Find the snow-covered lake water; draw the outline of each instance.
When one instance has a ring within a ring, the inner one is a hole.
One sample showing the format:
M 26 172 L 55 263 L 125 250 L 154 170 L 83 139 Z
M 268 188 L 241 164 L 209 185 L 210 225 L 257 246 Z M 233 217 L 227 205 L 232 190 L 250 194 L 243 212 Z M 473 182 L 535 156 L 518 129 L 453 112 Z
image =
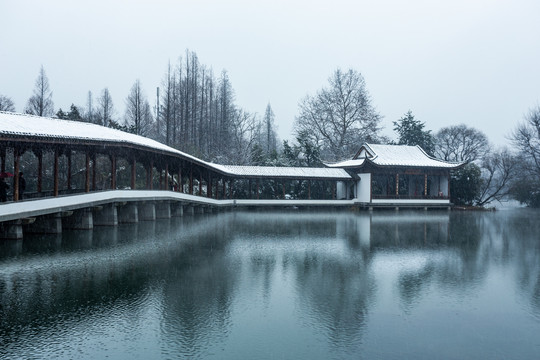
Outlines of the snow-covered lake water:
M 540 212 L 526 209 L 510 209 L 491 212 L 402 211 L 398 212 L 245 212 L 212 214 L 71 232 L 56 236 L 28 236 L 24 240 L 0 242 L 0 359 L 345 359 L 534 359 L 540 355 Z

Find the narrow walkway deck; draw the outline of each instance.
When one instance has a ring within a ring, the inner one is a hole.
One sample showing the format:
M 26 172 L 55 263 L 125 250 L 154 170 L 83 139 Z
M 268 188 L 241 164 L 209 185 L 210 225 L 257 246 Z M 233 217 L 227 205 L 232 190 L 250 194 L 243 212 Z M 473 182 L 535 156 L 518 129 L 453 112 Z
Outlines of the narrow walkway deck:
M 413 206 L 409 203 L 392 202 L 379 204 L 371 203 L 360 203 L 357 199 L 347 200 L 249 200 L 245 199 L 225 200 L 220 200 L 170 191 L 152 190 L 114 190 L 24 201 L 0 204 L 0 238 L 9 239 L 21 239 L 24 232 L 35 233 L 60 233 L 64 229 L 91 229 L 95 226 L 114 226 L 120 223 L 134 223 L 140 221 L 210 212 L 221 209 L 248 208 L 278 208 L 282 209 L 301 208 L 316 208 L 343 209 L 362 208 L 371 210 L 375 208 L 407 208 Z M 419 202 L 414 207 L 435 208 L 449 207 L 439 201 Z
M 115 203 L 132 202 L 166 201 L 185 202 L 186 205 L 204 205 L 216 207 L 229 207 L 233 205 L 233 200 L 219 200 L 181 193 L 169 191 L 151 190 L 115 190 L 113 191 L 107 191 L 88 193 L 77 195 L 62 196 L 54 198 L 48 198 L 9 203 L 0 205 L 0 222 L 4 222 L 24 218 L 41 216 L 66 211 L 70 211 Z

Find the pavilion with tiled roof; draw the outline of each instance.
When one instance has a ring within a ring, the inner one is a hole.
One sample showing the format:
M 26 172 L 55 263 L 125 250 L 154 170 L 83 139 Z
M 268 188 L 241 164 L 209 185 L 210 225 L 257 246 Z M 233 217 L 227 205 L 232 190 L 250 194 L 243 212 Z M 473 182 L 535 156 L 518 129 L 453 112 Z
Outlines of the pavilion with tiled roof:
M 449 203 L 450 191 L 450 171 L 459 168 L 463 164 L 443 161 L 431 157 L 419 146 L 366 144 L 366 142 L 352 159 L 332 164 L 327 164 L 328 167 L 345 169 L 355 179 L 352 183 L 340 182 L 337 189 L 338 198 L 354 198 L 363 203 L 407 203 L 434 202 Z

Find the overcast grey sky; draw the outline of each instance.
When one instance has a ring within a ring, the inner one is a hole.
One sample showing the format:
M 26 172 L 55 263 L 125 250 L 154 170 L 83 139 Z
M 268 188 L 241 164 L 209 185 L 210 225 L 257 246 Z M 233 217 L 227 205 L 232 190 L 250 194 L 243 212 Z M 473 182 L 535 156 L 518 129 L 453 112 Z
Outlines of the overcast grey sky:
M 236 94 L 237 104 L 248 111 L 263 114 L 267 103 L 271 103 L 282 138 L 289 139 L 299 100 L 326 85 L 328 78 L 336 68 L 353 68 L 363 74 L 374 105 L 384 118 L 385 134 L 395 137 L 391 124 L 409 110 L 431 130 L 436 131 L 444 126 L 463 123 L 483 130 L 494 144 L 505 144 L 505 138 L 530 108 L 540 103 L 540 0 L 470 0 L 436 1 L 432 0 L 322 1 L 267 0 L 187 1 L 159 0 L 135 1 L 0 0 L 0 94 L 12 97 L 18 111 L 22 111 L 32 92 L 39 69 L 42 64 L 50 81 L 55 108 L 69 109 L 71 103 L 84 106 L 89 89 L 96 97 L 105 86 L 109 88 L 119 117 L 123 115 L 125 98 L 136 79 L 140 80 L 151 103 L 155 103 L 155 88 L 161 84 L 169 60 L 174 64 L 187 48 L 197 53 L 202 64 L 212 67 L 216 75 L 226 68 Z

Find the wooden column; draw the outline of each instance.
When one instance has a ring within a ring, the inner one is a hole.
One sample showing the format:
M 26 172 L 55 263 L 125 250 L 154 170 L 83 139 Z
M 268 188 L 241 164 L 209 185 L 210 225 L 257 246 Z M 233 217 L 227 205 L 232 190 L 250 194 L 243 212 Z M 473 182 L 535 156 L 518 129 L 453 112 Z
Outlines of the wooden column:
M 2 148 L 0 151 L 1 165 L 1 172 L 5 172 L 6 166 L 5 167 L 6 159 L 6 148 Z
M 189 187 L 189 194 L 193 195 L 193 170 L 191 166 L 190 170 Z
M 169 190 L 169 181 L 168 174 L 169 176 L 168 164 L 166 164 L 165 167 L 165 190 Z
M 427 197 L 428 193 L 428 178 L 427 174 L 424 174 L 424 196 Z
M 72 154 L 70 150 L 68 150 L 67 155 L 67 189 L 70 190 L 71 190 L 71 179 L 72 167 L 71 156 Z
M 159 175 L 159 190 L 163 190 L 163 171 L 160 167 L 160 169 L 158 169 Z
M 153 163 L 151 160 L 147 168 L 147 182 L 146 186 L 148 190 L 152 190 L 153 188 Z
M 40 193 L 42 192 L 42 183 L 43 163 L 43 154 L 42 150 L 39 150 L 36 155 L 37 155 L 38 162 L 37 175 L 37 192 Z
M 208 198 L 212 198 L 212 189 L 213 185 L 212 178 L 210 173 L 210 171 L 208 175 L 207 192 L 207 196 Z
M 16 201 L 15 202 L 19 200 L 19 181 L 20 161 L 20 153 L 18 148 L 14 148 L 13 153 L 14 151 L 14 179 L 13 184 L 14 182 L 13 197 L 13 201 Z
M 115 155 L 111 155 L 110 157 L 111 165 L 111 189 L 114 190 L 116 189 L 116 157 Z
M 399 194 L 399 174 L 396 174 L 396 179 L 395 194 L 397 197 Z
M 334 181 L 333 183 L 332 190 L 332 199 L 335 200 L 336 198 L 337 186 L 337 182 Z
M 54 178 L 53 183 L 54 181 L 54 188 L 53 193 L 54 191 L 54 196 L 57 197 L 59 193 L 59 153 L 58 149 L 54 149 L 54 164 L 53 168 Z
M 202 196 L 202 171 L 200 171 L 199 174 L 199 186 L 198 195 L 201 196 Z
M 256 181 L 256 189 L 257 193 L 256 195 L 256 199 L 259 200 L 260 185 L 260 181 L 258 178 Z
M 229 193 L 229 199 L 232 199 L 233 195 L 233 189 L 234 183 L 234 179 L 232 179 L 230 180 Z
M 312 181 L 308 180 L 308 200 L 311 200 L 311 182 Z
M 178 172 L 178 186 L 177 191 L 183 193 L 183 185 L 182 181 L 183 181 L 182 177 L 182 173 L 181 164 L 180 164 Z
M 96 189 L 96 176 L 97 160 L 97 156 L 94 152 L 91 157 L 92 159 L 92 191 L 95 191 Z
M 450 199 L 450 175 L 448 172 L 447 178 L 448 188 L 447 197 Z
M 286 181 L 282 180 L 282 187 L 283 199 L 287 198 L 284 196 L 286 195 L 285 190 L 285 184 L 284 182 Z
M 250 178 L 248 181 L 248 199 L 252 199 L 252 182 Z
M 136 159 L 134 158 L 132 159 L 131 168 L 131 177 L 130 186 L 132 190 L 135 190 L 136 188 Z
M 226 199 L 226 179 L 224 178 L 222 179 L 223 183 L 223 190 L 222 199 Z
M 88 152 L 86 152 L 85 157 L 85 191 L 87 194 L 90 190 L 90 156 Z

